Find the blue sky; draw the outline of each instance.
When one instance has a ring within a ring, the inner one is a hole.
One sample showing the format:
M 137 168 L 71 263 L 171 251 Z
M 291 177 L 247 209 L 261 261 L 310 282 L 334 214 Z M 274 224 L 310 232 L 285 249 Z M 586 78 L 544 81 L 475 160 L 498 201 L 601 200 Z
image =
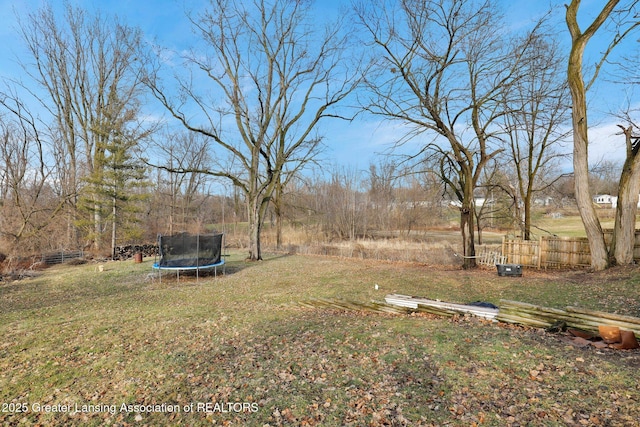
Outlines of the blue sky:
M 185 9 L 190 8 L 196 10 L 207 1 L 163 0 L 70 0 L 72 4 L 81 6 L 90 10 L 98 8 L 105 14 L 114 14 L 127 23 L 140 27 L 147 37 L 157 39 L 162 45 L 178 51 L 188 45 L 193 38 L 189 23 L 185 16 Z M 375 160 L 376 153 L 385 152 L 395 140 L 402 136 L 402 129 L 395 123 L 374 121 L 370 118 L 364 118 L 351 123 L 335 122 L 323 126 L 322 132 L 329 148 L 324 157 L 335 163 L 366 169 L 369 162 Z M 591 97 L 595 100 L 591 104 L 591 157 L 592 161 L 612 153 L 623 152 L 623 142 L 620 136 L 612 136 L 618 131 L 615 120 L 608 119 L 601 114 L 616 108 L 624 94 L 622 89 L 603 84 Z M 3 79 L 21 74 L 14 62 L 16 56 L 21 56 L 21 43 L 16 30 L 16 14 L 23 15 L 34 10 L 43 3 L 38 0 L 0 0 L 0 58 L 0 75 Z M 558 7 L 557 24 L 559 36 L 568 42 L 569 38 L 563 21 L 564 1 L 550 1 L 528 0 L 513 1 L 503 0 L 504 10 L 513 29 L 530 26 L 531 22 L 548 10 L 552 6 Z M 336 13 L 340 7 L 347 7 L 350 2 L 343 0 L 326 0 L 318 3 L 325 13 Z M 601 4 L 601 0 L 583 0 L 584 19 L 590 19 L 589 10 Z M 637 48 L 637 42 L 630 46 Z M 56 1 L 57 6 L 62 2 Z

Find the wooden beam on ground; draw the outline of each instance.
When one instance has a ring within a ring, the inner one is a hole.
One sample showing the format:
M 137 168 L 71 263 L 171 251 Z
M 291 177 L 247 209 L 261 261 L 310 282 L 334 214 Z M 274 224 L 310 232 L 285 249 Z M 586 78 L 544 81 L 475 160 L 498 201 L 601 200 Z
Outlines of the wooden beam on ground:
M 390 294 L 385 297 L 385 301 L 389 304 L 416 309 L 421 309 L 435 314 L 446 313 L 445 315 L 464 314 L 469 314 L 486 319 L 491 320 L 495 319 L 498 313 L 498 309 L 491 308 L 472 305 L 467 305 L 443 302 L 441 301 L 398 294 Z
M 496 319 L 500 321 L 538 327 L 549 327 L 558 322 L 565 322 L 566 326 L 585 330 L 597 332 L 600 325 L 609 326 L 616 326 L 623 330 L 633 331 L 635 335 L 640 337 L 640 318 L 630 316 L 626 316 L 574 307 L 568 307 L 564 310 L 544 307 L 526 303 L 506 300 L 501 300 L 499 312 Z
M 623 330 L 631 331 L 640 338 L 640 318 L 573 307 L 567 307 L 563 309 L 550 308 L 527 303 L 507 300 L 501 300 L 499 309 L 470 305 L 450 303 L 418 297 L 395 294 L 390 294 L 385 297 L 385 303 L 377 302 L 364 303 L 332 298 L 316 298 L 300 302 L 301 306 L 317 308 L 327 308 L 395 314 L 407 314 L 417 312 L 429 313 L 442 316 L 453 316 L 457 314 L 469 314 L 486 319 L 541 328 L 547 328 L 561 322 L 565 323 L 567 327 L 597 332 L 600 326 L 615 326 Z
M 365 303 L 357 302 L 334 298 L 314 298 L 299 302 L 299 305 L 311 308 L 328 308 L 349 311 L 361 311 L 394 314 L 408 314 L 409 310 L 405 308 L 385 304 L 376 302 Z

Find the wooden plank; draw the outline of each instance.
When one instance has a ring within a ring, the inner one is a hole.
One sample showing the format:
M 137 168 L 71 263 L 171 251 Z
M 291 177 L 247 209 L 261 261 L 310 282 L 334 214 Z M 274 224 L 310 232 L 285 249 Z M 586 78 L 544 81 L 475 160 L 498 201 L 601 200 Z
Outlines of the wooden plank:
M 640 318 L 631 316 L 621 315 L 610 313 L 600 311 L 592 310 L 570 306 L 565 309 L 569 312 L 586 315 L 593 317 L 602 318 L 623 322 L 640 325 Z
M 464 314 L 470 314 L 490 320 L 494 320 L 498 313 L 498 309 L 469 305 L 450 303 L 423 298 L 398 294 L 390 294 L 385 297 L 385 303 L 417 309 L 422 306 L 451 311 Z
M 349 301 L 340 299 L 318 298 L 299 302 L 302 306 L 319 308 L 330 308 L 343 310 L 371 311 L 380 313 L 401 314 L 406 314 L 414 312 L 421 312 L 444 316 L 452 316 L 458 314 L 469 314 L 486 319 L 510 323 L 546 328 L 559 321 L 565 322 L 567 326 L 592 331 L 598 331 L 599 325 L 616 326 L 623 330 L 633 331 L 636 336 L 640 338 L 640 318 L 568 306 L 565 310 L 540 306 L 532 304 L 508 300 L 501 300 L 499 309 L 452 303 L 418 297 L 396 294 L 390 294 L 385 297 L 385 303 L 372 302 L 364 303 Z
M 537 268 L 540 269 L 541 267 L 542 260 L 543 246 L 543 242 L 542 235 L 539 239 L 538 244 L 538 251 L 537 264 Z
M 515 307 L 522 310 L 530 312 L 535 312 L 548 313 L 558 315 L 566 315 L 566 311 L 564 310 L 545 307 L 532 304 L 528 303 L 520 302 L 510 300 L 500 299 L 500 308 L 507 307 Z
M 393 314 L 406 314 L 410 312 L 405 308 L 375 302 L 367 303 L 362 303 L 340 299 L 318 298 L 313 298 L 297 303 L 301 306 L 311 308 L 328 308 L 347 311 L 368 311 Z
M 452 317 L 460 313 L 450 310 L 431 306 L 423 305 L 418 305 L 417 309 L 408 309 L 414 312 L 421 313 L 426 313 L 441 316 L 448 317 Z
M 507 323 L 525 325 L 543 328 L 549 327 L 552 323 L 547 322 L 540 320 L 524 318 L 520 316 L 510 314 L 500 311 L 496 318 L 498 321 Z
M 582 309 L 574 307 L 569 307 L 565 310 L 558 309 L 539 306 L 531 304 L 506 300 L 501 300 L 499 313 L 496 318 L 498 321 L 502 321 L 540 327 L 547 327 L 558 321 L 564 321 L 567 326 L 592 331 L 598 331 L 599 326 L 603 325 L 620 327 L 620 329 L 632 331 L 638 336 L 640 336 L 640 319 L 635 317 L 618 315 L 604 312 Z

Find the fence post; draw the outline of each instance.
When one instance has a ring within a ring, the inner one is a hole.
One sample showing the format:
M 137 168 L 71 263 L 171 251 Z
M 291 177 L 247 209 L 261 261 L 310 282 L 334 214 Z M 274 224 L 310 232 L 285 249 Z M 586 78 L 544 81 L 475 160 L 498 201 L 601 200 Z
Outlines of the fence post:
M 543 240 L 542 236 L 540 236 L 538 244 L 538 258 L 537 267 L 539 271 L 540 269 L 542 264 L 543 248 Z

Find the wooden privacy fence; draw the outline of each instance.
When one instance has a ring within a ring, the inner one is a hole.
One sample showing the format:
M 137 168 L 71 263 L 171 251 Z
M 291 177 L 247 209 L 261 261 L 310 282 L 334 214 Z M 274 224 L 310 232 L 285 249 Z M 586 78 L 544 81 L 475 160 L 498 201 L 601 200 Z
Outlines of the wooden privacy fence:
M 588 239 L 583 237 L 568 237 L 544 236 L 535 241 L 528 241 L 520 239 L 514 239 L 503 238 L 502 249 L 503 263 L 519 264 L 529 267 L 544 268 L 589 267 L 591 259 Z M 635 230 L 634 259 L 640 263 L 640 230 Z M 613 230 L 604 229 L 603 233 L 607 247 L 610 245 L 613 234 Z
M 633 257 L 636 262 L 640 262 L 640 230 L 635 230 L 634 243 Z M 613 235 L 613 229 L 603 229 L 603 233 L 607 247 L 611 244 L 611 242 Z
M 511 239 L 503 238 L 502 249 L 502 254 L 506 259 L 506 263 L 513 264 L 520 264 L 527 267 L 546 268 L 581 267 L 589 267 L 591 259 L 588 241 L 586 238 L 576 237 L 566 237 L 542 236 L 537 241 L 533 240 Z

